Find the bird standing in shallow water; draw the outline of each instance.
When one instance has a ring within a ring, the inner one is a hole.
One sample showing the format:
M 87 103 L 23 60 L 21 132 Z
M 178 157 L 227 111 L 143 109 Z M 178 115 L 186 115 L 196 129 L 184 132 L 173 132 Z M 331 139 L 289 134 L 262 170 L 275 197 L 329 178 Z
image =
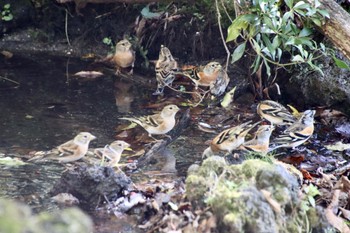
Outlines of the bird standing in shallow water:
M 152 94 L 154 95 L 158 95 L 162 94 L 165 86 L 171 86 L 171 85 L 175 78 L 175 74 L 178 70 L 178 64 L 167 47 L 161 45 L 160 54 L 159 52 L 159 57 L 156 63 L 155 68 L 157 83 L 157 90 Z
M 75 138 L 58 146 L 57 149 L 60 154 L 58 155 L 57 151 L 51 150 L 48 155 L 47 157 L 43 157 L 48 154 L 36 156 L 28 160 L 29 161 L 39 161 L 49 159 L 54 160 L 58 160 L 59 162 L 66 163 L 76 161 L 84 157 L 87 153 L 90 141 L 95 139 L 96 137 L 93 135 L 87 132 L 80 132 Z
M 74 139 L 67 142 L 58 146 L 57 148 L 62 154 L 60 155 L 67 155 L 65 156 L 54 158 L 57 160 L 64 163 L 68 162 L 72 162 L 80 159 L 84 157 L 87 153 L 90 141 L 95 139 L 96 137 L 93 135 L 87 132 L 80 132 Z
M 264 100 L 259 103 L 257 107 L 257 112 L 260 116 L 268 121 L 273 125 L 290 125 L 294 123 L 297 120 L 284 106 L 277 102 L 270 100 Z
M 271 149 L 272 150 L 282 147 L 286 148 L 290 148 L 294 149 L 308 140 L 312 135 L 314 131 L 314 116 L 316 111 L 314 110 L 306 110 L 301 116 L 298 121 L 297 121 L 286 129 L 283 133 L 273 140 L 272 144 Z
M 122 39 L 124 40 L 119 41 L 116 45 L 115 53 L 112 59 L 112 60 L 116 66 L 116 75 L 120 74 L 121 70 L 127 68 L 131 67 L 131 69 L 128 74 L 133 74 L 133 70 L 135 59 L 135 53 L 133 49 L 132 48 L 132 44 L 126 39 Z
M 195 68 L 191 70 L 190 75 L 189 73 L 185 71 L 184 75 L 189 78 L 194 82 L 196 88 L 197 90 L 198 86 L 202 86 L 209 87 L 211 94 L 218 96 L 222 95 L 225 91 L 227 86 L 228 85 L 230 80 L 226 72 L 223 68 L 220 63 L 216 62 L 211 62 L 206 65 L 202 67 Z
M 103 148 L 98 148 L 94 150 L 94 153 L 101 156 L 102 158 L 106 157 L 110 160 L 109 164 L 110 166 L 114 166 L 118 164 L 121 158 L 122 153 L 124 150 L 125 149 L 130 147 L 130 144 L 126 142 L 121 140 L 118 140 L 113 142 L 109 145 L 107 145 Z
M 241 149 L 243 149 L 260 153 L 263 155 L 266 155 L 269 150 L 269 146 L 270 138 L 272 132 L 274 128 L 273 126 L 269 125 L 262 125 L 257 130 L 253 139 L 242 144 Z
M 137 123 L 139 125 L 145 129 L 148 133 L 151 138 L 153 134 L 154 135 L 160 135 L 165 134 L 172 130 L 174 127 L 176 122 L 175 117 L 176 113 L 180 110 L 176 105 L 168 105 L 163 108 L 161 112 L 153 115 L 138 117 L 133 118 L 135 117 L 128 118 L 130 117 L 123 117 L 118 119 L 126 120 Z
M 255 123 L 252 126 L 251 121 L 249 121 L 230 128 L 223 131 L 216 136 L 212 141 L 210 145 L 203 153 L 202 157 L 207 157 L 211 156 L 220 151 L 225 151 L 229 153 L 230 153 L 235 149 L 236 149 L 244 143 L 246 135 L 247 135 L 250 130 L 256 126 L 259 122 Z

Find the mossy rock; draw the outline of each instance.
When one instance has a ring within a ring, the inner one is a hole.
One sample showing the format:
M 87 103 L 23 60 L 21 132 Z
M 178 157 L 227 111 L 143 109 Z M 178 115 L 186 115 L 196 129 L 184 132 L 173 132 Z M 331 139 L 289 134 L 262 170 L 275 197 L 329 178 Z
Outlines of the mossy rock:
M 275 161 L 270 163 L 259 160 L 247 160 L 239 165 L 228 165 L 223 158 L 217 156 L 213 156 L 204 160 L 202 166 L 190 173 L 186 180 L 187 196 L 190 201 L 195 205 L 203 205 L 202 207 L 210 206 L 213 212 L 217 216 L 218 222 L 219 232 L 290 232 L 289 229 L 307 229 L 306 223 L 299 219 L 309 218 L 305 212 L 299 211 L 298 207 L 301 201 L 298 195 L 300 189 L 297 177 L 282 165 Z M 312 220 L 313 223 L 319 221 L 317 213 Z M 264 193 L 270 194 L 268 199 L 264 194 Z M 277 203 L 273 206 L 272 202 Z

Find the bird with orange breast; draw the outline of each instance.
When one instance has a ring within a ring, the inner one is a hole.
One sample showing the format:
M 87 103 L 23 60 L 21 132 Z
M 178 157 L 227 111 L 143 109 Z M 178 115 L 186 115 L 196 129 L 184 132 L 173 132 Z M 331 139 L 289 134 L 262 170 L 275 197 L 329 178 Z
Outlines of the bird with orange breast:
M 216 62 L 209 62 L 208 64 L 203 67 L 201 66 L 188 71 L 185 70 L 183 73 L 186 77 L 190 78 L 195 85 L 195 87 L 197 90 L 199 85 L 200 86 L 209 87 L 210 93 L 213 95 L 218 96 L 222 95 L 225 91 L 228 85 L 230 80 L 226 72 L 220 63 Z
M 132 45 L 127 39 L 123 39 L 116 44 L 114 56 L 113 56 L 112 60 L 116 67 L 116 75 L 120 74 L 121 70 L 124 69 L 131 67 L 131 68 L 128 74 L 133 74 L 133 70 L 135 59 L 135 53 L 132 47 Z

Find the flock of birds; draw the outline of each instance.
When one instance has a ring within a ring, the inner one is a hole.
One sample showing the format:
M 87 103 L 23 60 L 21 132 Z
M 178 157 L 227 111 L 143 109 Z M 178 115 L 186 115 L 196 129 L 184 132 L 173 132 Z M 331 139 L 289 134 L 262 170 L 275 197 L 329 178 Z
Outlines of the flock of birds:
M 281 147 L 294 149 L 309 139 L 312 135 L 314 131 L 314 120 L 315 110 L 307 110 L 297 117 L 288 111 L 283 105 L 271 100 L 264 100 L 259 103 L 257 107 L 257 113 L 264 119 L 270 122 L 269 124 L 260 125 L 261 121 L 253 123 L 248 121 L 220 132 L 211 142 L 210 146 L 202 152 L 203 157 L 211 156 L 221 152 L 232 153 L 233 150 L 245 150 L 257 152 L 265 155 L 269 152 Z M 212 95 L 219 96 L 223 94 L 230 80 L 227 74 L 221 65 L 217 62 L 210 62 L 206 66 L 184 71 L 180 71 L 177 63 L 171 54 L 169 49 L 162 45 L 155 67 L 157 83 L 157 90 L 152 94 L 157 95 L 162 94 L 165 87 L 170 86 L 179 72 L 188 77 L 194 82 L 196 89 L 199 86 L 209 87 L 209 90 Z M 161 112 L 151 115 L 139 117 L 123 117 L 119 119 L 132 121 L 144 128 L 148 133 L 151 138 L 154 135 L 165 135 L 175 127 L 176 123 L 175 115 L 180 110 L 178 106 L 172 104 L 164 107 Z M 63 163 L 72 162 L 81 159 L 87 154 L 89 147 L 89 143 L 97 137 L 87 132 L 81 132 L 73 139 L 57 147 L 59 156 L 51 158 Z M 131 68 L 129 72 L 132 75 L 135 59 L 135 54 L 129 41 L 125 39 L 118 42 L 116 46 L 116 51 L 112 59 L 116 66 L 117 73 L 120 73 L 122 69 Z M 110 160 L 109 165 L 114 166 L 118 164 L 120 160 L 122 152 L 126 149 L 130 147 L 130 144 L 121 140 L 117 140 L 108 145 L 103 148 L 98 148 L 94 150 L 95 154 Z M 270 142 L 270 138 L 275 126 L 287 127 L 283 131 Z M 251 140 L 245 141 L 249 132 L 260 124 Z M 29 160 L 38 160 L 37 156 Z
M 153 95 L 159 95 L 163 94 L 163 91 L 166 86 L 170 87 L 175 79 L 176 75 L 187 77 L 195 84 L 196 90 L 199 86 L 208 87 L 211 94 L 215 96 L 220 96 L 225 92 L 230 80 L 225 70 L 219 62 L 209 62 L 207 65 L 193 68 L 181 69 L 168 48 L 162 45 L 161 46 L 158 59 L 155 65 L 156 78 L 157 82 L 157 88 Z M 111 60 L 116 65 L 116 73 L 119 74 L 122 69 L 130 69 L 129 74 L 132 74 L 135 61 L 135 52 L 132 48 L 132 44 L 127 39 L 123 39 L 116 44 L 116 50 Z

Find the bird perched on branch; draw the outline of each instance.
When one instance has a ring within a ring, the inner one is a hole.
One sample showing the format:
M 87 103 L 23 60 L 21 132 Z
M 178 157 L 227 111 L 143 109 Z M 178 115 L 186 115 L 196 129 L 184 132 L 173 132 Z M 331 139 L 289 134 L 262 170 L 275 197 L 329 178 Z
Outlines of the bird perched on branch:
M 294 123 L 297 120 L 284 106 L 277 102 L 270 100 L 264 100 L 259 103 L 257 107 L 257 112 L 260 116 L 268 121 L 273 125 L 290 125 Z
M 115 53 L 112 59 L 112 60 L 116 66 L 116 74 L 120 74 L 121 70 L 127 68 L 131 67 L 131 69 L 128 74 L 133 74 L 133 70 L 135 59 L 135 53 L 132 47 L 132 45 L 127 39 L 123 39 L 116 44 Z
M 220 96 L 221 95 L 225 92 L 226 88 L 229 83 L 230 80 L 226 72 L 223 68 L 220 63 L 216 62 L 211 62 L 209 63 L 203 67 L 202 66 L 192 69 L 188 71 L 185 70 L 183 74 L 194 82 L 196 90 L 199 86 L 209 87 L 210 93 L 216 96 Z
M 103 148 L 96 148 L 94 151 L 94 153 L 102 157 L 102 158 L 106 157 L 110 160 L 109 164 L 110 166 L 114 166 L 118 164 L 121 158 L 122 152 L 126 149 L 130 147 L 130 144 L 126 142 L 121 140 L 118 140 L 113 142 L 109 145 L 107 145 Z
M 161 112 L 153 115 L 138 117 L 123 117 L 118 119 L 127 120 L 133 122 L 139 125 L 145 129 L 148 133 L 151 138 L 153 134 L 154 135 L 160 135 L 165 134 L 172 130 L 174 127 L 176 122 L 175 117 L 176 113 L 180 110 L 176 105 L 168 105 L 163 108 Z
M 314 116 L 316 111 L 314 110 L 306 110 L 297 121 L 286 129 L 283 133 L 273 140 L 272 144 L 271 149 L 272 150 L 282 147 L 286 148 L 290 148 L 294 149 L 308 140 L 312 135 L 314 131 Z
M 236 149 L 244 143 L 246 135 L 247 135 L 250 130 L 260 123 L 260 122 L 255 123 L 250 125 L 251 121 L 249 121 L 230 128 L 223 131 L 216 136 L 212 141 L 210 145 L 203 153 L 202 157 L 207 157 L 211 156 L 220 151 L 225 151 L 229 153 L 230 153 L 235 149 Z
M 28 160 L 29 161 L 35 161 L 43 159 L 47 159 L 58 160 L 59 162 L 66 163 L 76 161 L 84 157 L 87 153 L 90 141 L 95 139 L 96 137 L 90 133 L 88 132 L 81 132 L 73 139 L 60 145 L 57 147 L 58 153 L 53 150 L 49 152 L 49 156 L 43 158 L 43 156 L 34 157 Z
M 171 86 L 173 81 L 174 81 L 176 72 L 178 71 L 178 64 L 176 60 L 173 57 L 169 49 L 161 44 L 161 48 L 159 53 L 159 57 L 156 63 L 155 68 L 157 83 L 157 90 L 152 94 L 154 95 L 158 95 L 162 94 L 165 86 Z
M 243 149 L 260 153 L 263 155 L 266 155 L 269 150 L 269 146 L 270 138 L 271 134 L 274 129 L 275 128 L 271 125 L 263 125 L 259 127 L 255 134 L 254 138 L 242 144 L 243 145 L 239 148 Z

